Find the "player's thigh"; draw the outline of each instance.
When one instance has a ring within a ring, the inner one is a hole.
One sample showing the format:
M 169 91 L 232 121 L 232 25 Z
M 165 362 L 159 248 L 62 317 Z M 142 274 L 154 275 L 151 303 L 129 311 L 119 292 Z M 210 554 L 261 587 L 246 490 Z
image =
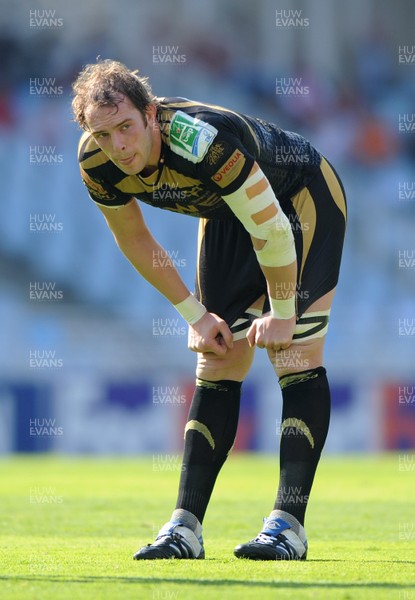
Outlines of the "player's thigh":
M 340 268 L 345 232 L 347 212 L 345 195 L 341 182 L 330 165 L 323 158 L 320 170 L 308 185 L 297 193 L 292 199 L 287 211 L 292 222 L 297 254 L 298 268 L 297 295 L 297 314 L 303 316 L 305 312 L 316 306 L 317 301 L 331 292 L 337 285 Z
M 232 349 L 228 349 L 225 355 L 217 355 L 211 352 L 202 353 L 198 353 L 196 374 L 198 378 L 204 379 L 210 381 L 219 381 L 225 379 L 237 381 L 242 381 L 246 376 L 252 364 L 255 349 L 250 347 L 246 338 L 246 334 L 253 320 L 261 315 L 262 309 L 264 302 L 264 296 L 262 296 L 247 309 L 240 318 L 235 321 L 230 327 L 234 341 Z
M 269 352 L 270 359 L 278 376 L 316 368 L 322 366 L 325 337 L 327 332 L 331 305 L 338 279 L 344 239 L 347 214 L 346 200 L 342 183 L 329 163 L 323 158 L 319 171 L 309 184 L 291 199 L 291 204 L 286 208 L 292 222 L 298 261 L 297 304 L 297 312 L 298 316 L 292 344 L 287 350 L 278 352 Z
M 250 236 L 241 223 L 236 217 L 225 220 L 214 220 L 200 219 L 198 239 L 198 254 L 196 280 L 196 296 L 208 311 L 221 317 L 231 328 L 235 325 L 239 330 L 243 329 L 247 311 L 267 290 L 266 282 L 255 254 Z
M 269 358 L 278 377 L 289 374 L 317 368 L 323 365 L 323 358 L 325 339 L 327 330 L 331 304 L 336 289 L 333 289 L 317 300 L 316 300 L 297 322 L 293 342 L 288 349 L 279 351 L 268 351 Z
M 217 381 L 224 380 L 243 381 L 249 371 L 253 358 L 253 349 L 250 348 L 246 339 L 235 342 L 232 349 L 228 349 L 225 355 L 217 355 L 211 352 L 198 354 L 196 373 L 197 377 L 209 381 Z

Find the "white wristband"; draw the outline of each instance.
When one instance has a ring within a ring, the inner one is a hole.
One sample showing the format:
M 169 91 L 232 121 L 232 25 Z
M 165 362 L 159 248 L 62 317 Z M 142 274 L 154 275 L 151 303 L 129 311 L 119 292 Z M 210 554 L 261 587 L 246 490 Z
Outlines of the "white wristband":
M 173 305 L 174 307 L 188 323 L 190 325 L 192 325 L 198 321 L 207 311 L 207 310 L 191 293 L 185 300 L 177 304 Z
M 271 315 L 273 318 L 280 319 L 289 319 L 296 315 L 295 304 L 295 294 L 293 296 L 287 299 L 278 300 L 270 297 Z

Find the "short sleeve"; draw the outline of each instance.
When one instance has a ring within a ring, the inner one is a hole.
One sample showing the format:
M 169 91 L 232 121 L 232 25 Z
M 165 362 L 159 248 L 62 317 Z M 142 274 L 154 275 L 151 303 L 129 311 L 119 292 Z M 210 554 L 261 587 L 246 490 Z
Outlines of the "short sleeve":
M 134 198 L 131 195 L 121 192 L 103 180 L 92 178 L 80 165 L 80 169 L 82 180 L 87 189 L 90 198 L 96 203 L 108 207 L 116 208 L 125 205 Z
M 117 208 L 126 204 L 132 199 L 132 196 L 119 190 L 110 182 L 111 170 L 114 166 L 104 154 L 88 132 L 84 132 L 80 139 L 78 150 L 78 161 L 82 180 L 87 189 L 90 198 L 96 203 L 104 206 Z
M 202 162 L 197 165 L 198 175 L 199 179 L 210 189 L 222 196 L 235 192 L 246 180 L 255 162 L 255 158 L 247 149 L 242 140 L 243 135 L 238 132 L 237 128 L 232 126 L 232 121 L 227 117 L 220 117 L 215 119 L 212 123 L 217 130 L 217 133 L 208 150 Z

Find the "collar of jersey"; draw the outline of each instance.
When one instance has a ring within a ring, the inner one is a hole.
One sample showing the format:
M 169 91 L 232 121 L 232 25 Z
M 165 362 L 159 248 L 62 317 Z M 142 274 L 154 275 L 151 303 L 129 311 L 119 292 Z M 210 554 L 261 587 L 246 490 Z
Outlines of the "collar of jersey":
M 163 170 L 164 164 L 165 146 L 163 141 L 161 141 L 161 149 L 160 158 L 156 170 L 152 173 L 147 176 L 143 176 L 138 173 L 137 176 L 144 183 L 148 185 L 153 185 L 158 184 Z

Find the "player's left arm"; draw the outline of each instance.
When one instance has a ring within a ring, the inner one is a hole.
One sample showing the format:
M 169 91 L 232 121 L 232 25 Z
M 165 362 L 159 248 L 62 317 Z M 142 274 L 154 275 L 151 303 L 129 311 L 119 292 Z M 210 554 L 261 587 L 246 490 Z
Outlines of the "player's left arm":
M 274 350 L 287 349 L 291 344 L 296 322 L 296 310 L 295 306 L 297 266 L 294 238 L 289 220 L 283 212 L 277 199 L 266 177 L 256 162 L 255 162 L 247 178 L 237 190 L 230 194 L 221 196 L 250 234 L 259 264 L 266 278 L 271 309 L 269 315 L 255 320 L 247 334 L 249 345 Z
M 227 111 L 219 110 L 215 113 L 205 112 L 200 115 L 201 122 L 193 125 L 196 130 L 202 124 L 207 127 L 208 132 L 200 130 L 200 138 L 205 141 L 206 153 L 202 160 L 198 159 L 196 175 L 206 186 L 219 194 L 244 226 L 251 236 L 258 261 L 266 279 L 271 308 L 270 315 L 255 320 L 247 334 L 249 344 L 274 350 L 285 349 L 291 344 L 296 322 L 296 310 L 295 306 L 297 265 L 294 239 L 289 220 L 283 212 L 271 186 L 256 160 L 260 153 L 260 143 L 253 129 L 241 115 Z

